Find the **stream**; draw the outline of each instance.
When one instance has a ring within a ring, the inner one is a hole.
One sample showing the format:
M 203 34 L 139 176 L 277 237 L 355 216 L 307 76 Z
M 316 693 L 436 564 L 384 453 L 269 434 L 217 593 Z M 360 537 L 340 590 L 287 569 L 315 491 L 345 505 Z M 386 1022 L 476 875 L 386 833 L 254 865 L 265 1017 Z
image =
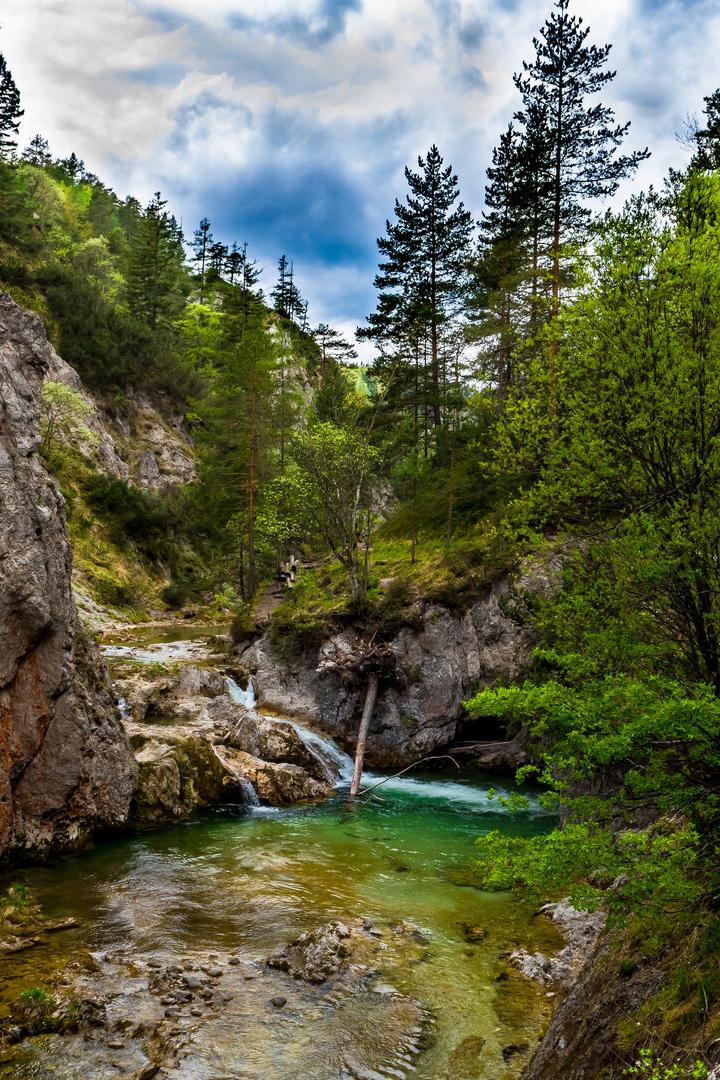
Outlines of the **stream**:
M 111 999 L 109 1013 L 124 1036 L 113 1041 L 102 1029 L 96 1035 L 45 1035 L 26 1040 L 0 1061 L 0 1076 L 28 1080 L 142 1076 L 145 1059 L 132 1032 L 159 1007 L 146 988 L 154 971 L 210 972 L 215 964 L 214 996 L 196 997 L 194 1014 L 177 1020 L 176 1036 L 184 1047 L 172 1071 L 158 1074 L 192 1080 L 506 1080 L 519 1075 L 551 1007 L 544 991 L 509 969 L 502 955 L 517 947 L 551 950 L 561 945 L 556 929 L 507 895 L 482 892 L 472 878 L 471 863 L 475 838 L 493 828 L 521 836 L 546 830 L 553 823 L 532 798 L 527 813 L 510 813 L 489 796 L 489 788 L 509 790 L 507 781 L 468 771 L 417 773 L 387 781 L 369 797 L 352 806 L 345 797 L 351 761 L 329 738 L 296 725 L 308 742 L 340 770 L 336 794 L 322 804 L 287 808 L 222 806 L 170 829 L 106 841 L 80 856 L 17 872 L 50 916 L 77 918 L 79 927 L 53 935 L 43 947 L 0 960 L 3 1001 L 32 986 L 42 986 L 70 962 L 90 952 L 87 985 Z M 265 960 L 277 946 L 330 920 L 361 921 L 377 954 L 363 978 L 317 987 L 265 967 Z M 195 662 L 207 657 L 211 633 L 185 627 L 167 634 L 104 647 L 110 663 Z M 231 682 L 231 694 L 241 698 L 248 692 Z M 365 788 L 384 778 L 366 773 Z

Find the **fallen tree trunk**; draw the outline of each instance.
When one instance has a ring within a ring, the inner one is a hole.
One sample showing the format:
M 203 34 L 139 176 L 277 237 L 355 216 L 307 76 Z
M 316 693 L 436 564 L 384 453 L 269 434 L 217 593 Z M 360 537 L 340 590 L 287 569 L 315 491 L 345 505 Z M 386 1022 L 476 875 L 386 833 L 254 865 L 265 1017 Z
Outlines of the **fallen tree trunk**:
M 379 682 L 379 675 L 377 671 L 371 671 L 369 675 L 363 712 L 359 727 L 356 748 L 354 769 L 350 792 L 350 797 L 354 797 L 358 794 L 362 777 L 365 747 L 376 700 Z

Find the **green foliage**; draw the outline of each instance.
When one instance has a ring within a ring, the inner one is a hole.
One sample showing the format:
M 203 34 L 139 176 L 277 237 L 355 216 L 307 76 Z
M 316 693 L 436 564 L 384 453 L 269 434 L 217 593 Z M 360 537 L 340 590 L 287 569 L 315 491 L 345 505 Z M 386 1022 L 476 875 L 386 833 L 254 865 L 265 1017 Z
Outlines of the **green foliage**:
M 109 525 L 113 539 L 120 545 L 131 543 L 146 556 L 155 560 L 171 557 L 173 552 L 172 534 L 179 522 L 179 509 L 171 499 L 144 491 L 122 480 L 96 473 L 89 476 L 83 484 L 83 495 L 86 503 L 100 514 Z
M 347 570 L 352 598 L 355 602 L 363 600 L 368 588 L 370 547 L 375 524 L 380 454 L 368 442 L 366 433 L 326 422 L 320 422 L 306 430 L 297 432 L 293 442 L 293 453 L 301 474 L 307 485 L 309 508 L 326 543 Z
M 639 1055 L 635 1063 L 623 1071 L 623 1076 L 634 1077 L 638 1080 L 705 1080 L 708 1076 L 708 1069 L 700 1060 L 688 1065 L 674 1064 L 668 1066 L 663 1064 L 654 1051 L 645 1048 L 640 1050 Z
M 93 414 L 93 408 L 82 395 L 65 384 L 47 380 L 43 385 L 40 429 L 41 433 L 41 451 L 46 458 L 53 452 L 55 440 L 59 438 L 64 441 L 79 440 L 92 445 L 97 441 L 97 437 L 84 421 Z

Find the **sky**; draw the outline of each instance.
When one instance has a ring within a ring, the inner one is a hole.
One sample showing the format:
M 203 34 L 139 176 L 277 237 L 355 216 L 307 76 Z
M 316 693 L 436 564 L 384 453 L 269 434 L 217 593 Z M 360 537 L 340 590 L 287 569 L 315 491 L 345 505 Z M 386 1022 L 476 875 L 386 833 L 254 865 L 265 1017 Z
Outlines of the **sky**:
M 281 252 L 294 261 L 297 284 L 309 301 L 311 322 L 328 321 L 350 333 L 374 307 L 375 240 L 406 188 L 403 171 L 434 142 L 458 174 L 464 203 L 479 217 L 492 149 L 519 102 L 511 77 L 532 54 L 532 39 L 550 10 L 549 0 L 26 0 L 4 0 L 0 7 L 0 47 L 19 86 L 25 111 L 20 146 L 41 132 L 56 157 L 74 152 L 120 195 L 133 194 L 144 203 L 160 189 L 189 236 L 204 214 L 211 220 L 216 240 L 245 242 L 264 268 L 262 284 L 269 291 Z M 626 149 L 650 146 L 652 155 L 623 193 L 661 181 L 669 165 L 682 166 L 688 155 L 676 136 L 720 81 L 720 2 L 716 0 L 573 0 L 571 7 L 591 28 L 591 42 L 612 42 L 611 64 L 618 74 L 604 95 L 620 122 L 632 121 Z

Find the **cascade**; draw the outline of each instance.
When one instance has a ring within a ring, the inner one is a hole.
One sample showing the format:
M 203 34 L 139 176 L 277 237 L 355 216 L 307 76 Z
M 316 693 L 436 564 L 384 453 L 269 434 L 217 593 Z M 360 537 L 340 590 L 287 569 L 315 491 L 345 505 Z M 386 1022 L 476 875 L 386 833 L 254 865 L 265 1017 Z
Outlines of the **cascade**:
M 237 682 L 233 678 L 228 676 L 225 680 L 229 695 L 234 702 L 242 705 L 249 710 L 254 710 L 257 703 L 252 683 L 252 679 L 249 679 L 247 689 L 243 690 Z

